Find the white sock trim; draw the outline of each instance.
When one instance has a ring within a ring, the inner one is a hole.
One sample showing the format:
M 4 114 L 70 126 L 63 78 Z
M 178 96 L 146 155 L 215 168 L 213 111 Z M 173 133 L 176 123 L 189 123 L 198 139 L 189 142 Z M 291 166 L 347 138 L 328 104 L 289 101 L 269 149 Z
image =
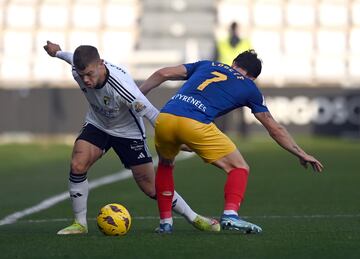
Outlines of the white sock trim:
M 237 215 L 238 217 L 238 213 L 234 210 L 224 210 L 223 213 L 225 215 Z
M 173 225 L 173 221 L 172 217 L 170 218 L 160 219 L 160 224 L 167 224 L 165 223 Z

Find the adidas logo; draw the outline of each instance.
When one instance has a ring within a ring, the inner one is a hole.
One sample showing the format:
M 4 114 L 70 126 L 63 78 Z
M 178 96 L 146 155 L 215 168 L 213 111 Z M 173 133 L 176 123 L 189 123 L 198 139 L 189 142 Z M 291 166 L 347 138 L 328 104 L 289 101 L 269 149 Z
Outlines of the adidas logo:
M 177 203 L 177 199 L 175 199 L 172 203 L 172 208 L 174 208 L 175 207 Z
M 145 158 L 145 155 L 141 152 L 137 158 L 138 159 Z
M 70 194 L 70 197 L 77 198 L 82 196 L 82 194 L 81 193 L 77 193 L 75 194 Z

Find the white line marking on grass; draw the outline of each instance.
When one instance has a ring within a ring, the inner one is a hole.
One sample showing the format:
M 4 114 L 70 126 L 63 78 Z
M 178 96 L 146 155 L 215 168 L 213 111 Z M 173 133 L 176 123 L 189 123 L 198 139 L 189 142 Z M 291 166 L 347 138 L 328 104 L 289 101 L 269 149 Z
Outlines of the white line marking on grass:
M 53 219 L 36 219 L 20 220 L 17 222 L 28 223 L 40 223 L 57 222 L 62 222 L 71 221 L 74 219 L 72 218 L 55 218 Z M 159 216 L 134 216 L 133 215 L 132 220 L 154 220 L 159 219 Z M 173 216 L 174 219 L 183 219 L 183 217 L 181 216 Z M 88 218 L 88 221 L 96 221 L 96 218 Z
M 291 219 L 295 219 L 300 218 L 298 219 L 311 218 L 322 218 L 320 219 L 329 218 L 355 218 L 360 217 L 360 214 L 333 214 L 335 215 L 327 214 L 323 214 L 325 215 L 320 214 L 317 214 L 313 215 L 287 215 L 289 216 L 283 215 L 274 215 L 254 216 L 250 218 L 263 218 L 268 219 L 266 218 L 275 219 L 285 219 L 283 218 Z M 251 217 L 246 217 L 249 218 Z
M 42 201 L 36 205 L 14 213 L 7 216 L 0 220 L 0 226 L 8 224 L 13 224 L 19 219 L 24 217 L 38 212 L 49 208 L 69 198 L 69 192 L 64 192 L 46 199 Z M 120 181 L 130 178 L 132 175 L 131 171 L 125 169 L 110 175 L 99 178 L 90 182 L 89 187 L 90 190 L 101 186 Z M 193 153 L 181 152 L 181 154 L 177 157 L 177 161 L 188 159 L 196 154 Z M 154 164 L 157 164 L 158 158 L 156 157 L 153 161 Z
M 360 218 L 360 214 L 333 214 L 335 215 L 327 214 L 318 214 L 316 215 L 273 215 L 251 216 L 242 216 L 243 219 L 260 219 L 301 219 L 314 218 L 324 219 L 347 218 Z M 74 220 L 71 218 L 56 218 L 54 219 L 36 219 L 22 220 L 19 222 L 26 223 L 39 223 L 58 222 L 62 222 Z M 157 216 L 133 216 L 132 219 L 135 220 L 156 220 L 160 218 Z M 173 216 L 174 219 L 185 219 L 181 216 Z M 93 218 L 89 218 L 88 220 L 90 221 L 94 221 L 97 219 Z M 213 218 L 218 218 L 215 216 L 210 216 Z

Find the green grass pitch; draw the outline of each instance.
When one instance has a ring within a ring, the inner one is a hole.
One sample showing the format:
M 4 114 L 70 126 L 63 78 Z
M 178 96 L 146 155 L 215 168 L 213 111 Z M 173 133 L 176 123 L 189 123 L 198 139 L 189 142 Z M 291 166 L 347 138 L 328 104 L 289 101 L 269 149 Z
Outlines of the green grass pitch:
M 59 229 L 71 223 L 72 217 L 69 201 L 61 202 L 50 208 L 20 219 L 13 224 L 0 226 L 0 258 L 191 258 L 360 258 L 360 141 L 342 139 L 297 137 L 299 144 L 308 152 L 314 155 L 323 162 L 325 169 L 323 173 L 317 174 L 302 168 L 294 157 L 279 147 L 269 137 L 254 137 L 246 140 L 236 140 L 238 146 L 251 168 L 245 200 L 240 209 L 240 214 L 248 220 L 260 225 L 263 229 L 263 233 L 259 235 L 242 235 L 232 232 L 206 233 L 196 230 L 183 219 L 176 216 L 173 235 L 158 236 L 153 231 L 158 224 L 156 203 L 143 195 L 131 178 L 91 190 L 88 204 L 89 234 L 82 236 L 59 236 L 55 234 Z M 35 205 L 47 198 L 66 191 L 71 147 L 57 144 L 30 144 L 26 145 L 0 145 L 0 220 L 13 213 Z M 222 211 L 225 176 L 218 168 L 204 164 L 198 157 L 176 163 L 175 182 L 177 190 L 198 213 L 205 215 L 219 217 Z M 111 202 L 121 203 L 128 208 L 133 218 L 131 231 L 125 237 L 106 237 L 97 229 L 95 218 L 100 207 Z M 112 151 L 93 167 L 88 175 L 90 181 L 120 170 L 122 166 Z

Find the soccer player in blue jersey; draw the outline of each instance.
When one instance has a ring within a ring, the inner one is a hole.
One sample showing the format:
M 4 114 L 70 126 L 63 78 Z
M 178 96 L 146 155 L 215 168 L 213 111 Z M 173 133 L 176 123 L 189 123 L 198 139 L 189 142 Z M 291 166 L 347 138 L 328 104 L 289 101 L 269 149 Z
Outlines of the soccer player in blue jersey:
M 234 230 L 244 233 L 262 233 L 261 227 L 243 220 L 237 215 L 245 193 L 249 171 L 249 167 L 242 155 L 231 140 L 215 126 L 213 122 L 215 118 L 237 108 L 245 106 L 249 107 L 254 115 L 267 130 L 272 138 L 282 147 L 299 158 L 300 164 L 306 168 L 309 163 L 316 172 L 322 172 L 323 165 L 315 158 L 307 153 L 299 147 L 284 127 L 275 121 L 265 104 L 263 96 L 254 82 L 261 72 L 262 64 L 254 50 L 248 50 L 238 55 L 230 66 L 221 63 L 209 61 L 203 61 L 171 67 L 162 68 L 150 76 L 140 87 L 141 91 L 145 94 L 167 80 L 188 80 L 161 110 L 155 124 L 155 143 L 159 158 L 159 163 L 155 180 L 158 206 L 160 214 L 160 227 L 156 229 L 160 233 L 171 233 L 173 224 L 171 208 L 171 203 L 174 192 L 173 170 L 175 157 L 179 152 L 181 144 L 186 144 L 206 162 L 219 167 L 227 173 L 227 178 L 224 189 L 225 205 L 220 221 L 223 230 Z

